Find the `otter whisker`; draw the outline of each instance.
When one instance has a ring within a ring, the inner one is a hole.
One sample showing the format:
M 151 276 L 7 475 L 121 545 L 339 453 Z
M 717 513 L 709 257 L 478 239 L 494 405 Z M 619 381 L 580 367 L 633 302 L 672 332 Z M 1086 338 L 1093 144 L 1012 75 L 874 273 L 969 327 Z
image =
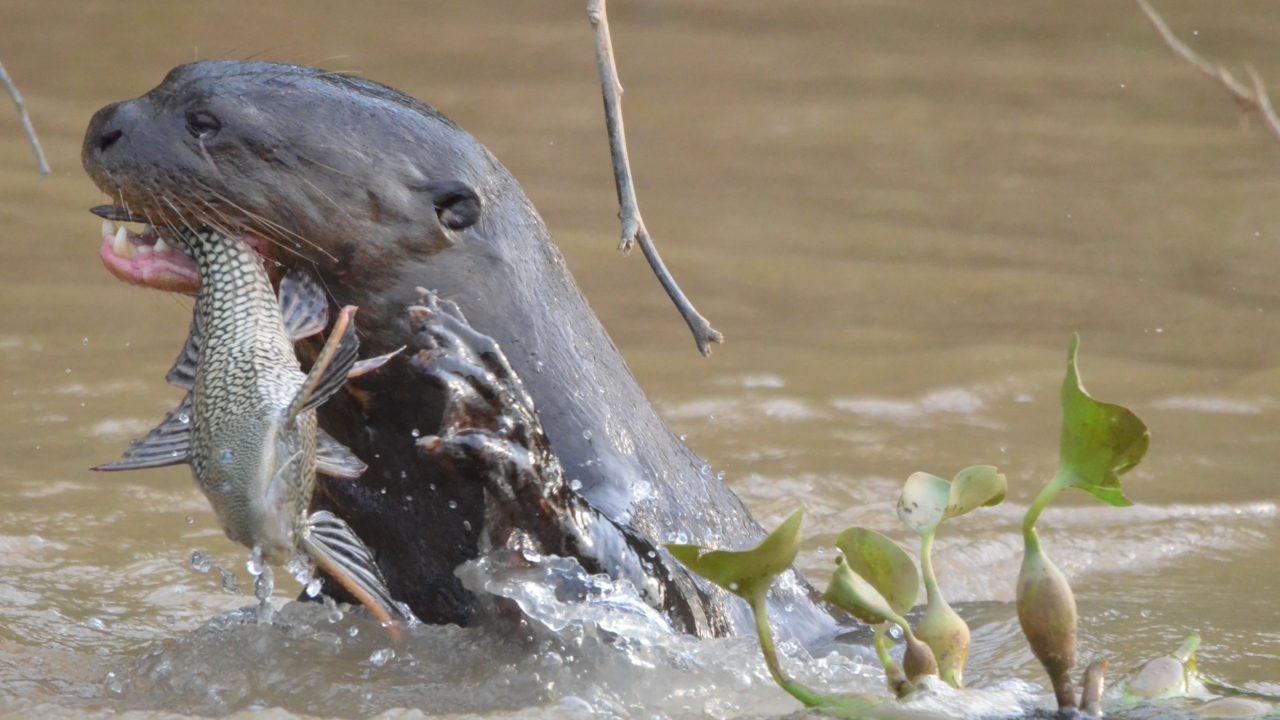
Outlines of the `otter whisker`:
M 273 237 L 273 232 L 259 232 L 259 236 L 268 242 L 284 251 L 292 254 L 300 259 L 310 261 L 305 255 L 285 242 L 280 237 Z M 224 212 L 203 198 L 198 199 L 213 212 L 217 214 L 227 221 L 229 225 L 237 225 L 238 223 L 231 222 Z M 233 236 L 238 234 L 225 227 L 210 223 L 226 235 Z
M 331 261 L 337 261 L 336 257 L 317 244 L 302 235 L 259 214 L 242 207 L 212 188 L 202 184 L 203 188 L 216 198 L 243 213 L 247 217 L 264 225 L 258 229 L 269 231 L 273 229 L 311 247 L 325 255 Z M 282 248 L 289 249 L 282 241 L 281 244 Z

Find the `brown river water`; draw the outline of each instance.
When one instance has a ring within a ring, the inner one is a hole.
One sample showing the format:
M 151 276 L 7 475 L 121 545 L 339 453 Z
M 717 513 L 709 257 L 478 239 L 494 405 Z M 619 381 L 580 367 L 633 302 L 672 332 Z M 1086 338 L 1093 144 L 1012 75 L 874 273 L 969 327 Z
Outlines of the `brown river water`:
M 1010 479 L 1009 501 L 944 526 L 934 553 L 944 590 L 974 628 L 974 651 L 965 677 L 988 696 L 940 710 L 938 716 L 1008 712 L 1007 696 L 1048 702 L 1042 673 L 1019 636 L 1013 606 L 1021 514 L 1056 466 L 1059 386 L 1069 334 L 1082 333 L 1081 370 L 1094 396 L 1132 406 L 1151 426 L 1149 457 L 1124 480 L 1136 507 L 1118 510 L 1069 493 L 1040 520 L 1046 545 L 1077 589 L 1082 658 L 1109 657 L 1115 680 L 1198 631 L 1202 671 L 1253 693 L 1280 695 L 1280 443 L 1280 141 L 1164 48 L 1137 8 L 1126 2 L 625 2 L 611 6 L 633 163 L 646 221 L 690 297 L 728 339 L 704 360 L 641 258 L 616 253 L 616 210 L 590 35 L 581 0 L 532 3 L 35 3 L 0 1 L 0 58 L 24 93 L 55 173 L 40 179 L 12 108 L 0 101 L 0 608 L 0 716 L 48 717 L 269 712 L 278 717 L 448 714 L 648 717 L 793 713 L 799 706 L 769 684 L 750 640 L 631 642 L 587 629 L 522 645 L 484 629 L 428 628 L 395 653 L 369 622 L 291 605 L 271 629 L 210 619 L 252 603 L 188 561 L 199 550 L 249 586 L 242 550 L 225 539 L 185 468 L 104 476 L 85 468 L 114 458 L 178 399 L 161 378 L 186 334 L 191 301 L 116 283 L 98 262 L 99 222 L 86 209 L 104 201 L 79 166 L 80 139 L 94 109 L 152 88 L 171 66 L 194 59 L 263 57 L 361 73 L 426 100 L 470 130 L 513 171 L 543 215 L 586 294 L 657 407 L 768 526 L 807 506 L 804 570 L 824 586 L 834 535 L 853 523 L 882 530 L 914 547 L 892 514 L 898 486 L 915 469 L 949 477 L 967 464 L 998 464 Z M 1202 52 L 1280 81 L 1280 3 L 1160 2 L 1171 25 Z M 867 660 L 792 657 L 797 674 L 844 689 L 878 693 L 879 680 Z M 279 604 L 297 595 L 296 584 L 280 582 Z

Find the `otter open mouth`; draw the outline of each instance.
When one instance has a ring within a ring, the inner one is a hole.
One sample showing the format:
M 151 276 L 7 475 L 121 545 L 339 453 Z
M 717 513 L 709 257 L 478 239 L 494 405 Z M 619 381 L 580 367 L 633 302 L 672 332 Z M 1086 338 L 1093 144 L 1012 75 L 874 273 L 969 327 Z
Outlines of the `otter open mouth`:
M 175 246 L 173 240 L 166 242 L 164 236 L 147 220 L 111 205 L 94 207 L 91 211 L 102 218 L 102 240 L 99 250 L 100 257 L 107 270 L 118 279 L 127 283 L 164 291 L 196 294 L 200 284 L 199 274 L 195 262 Z M 243 234 L 237 237 L 252 246 L 259 254 L 263 254 L 263 244 L 251 235 Z M 123 225 L 116 225 L 117 221 L 143 224 L 141 230 L 136 232 Z

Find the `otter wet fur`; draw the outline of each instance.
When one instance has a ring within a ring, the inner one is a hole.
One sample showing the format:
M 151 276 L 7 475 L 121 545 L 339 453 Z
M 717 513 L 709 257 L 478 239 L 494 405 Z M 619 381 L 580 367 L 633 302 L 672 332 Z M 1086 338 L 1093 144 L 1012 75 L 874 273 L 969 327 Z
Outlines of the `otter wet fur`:
M 378 368 L 395 352 L 358 362 L 353 306 L 344 307 L 310 372 L 303 374 L 292 343 L 323 331 L 328 322 L 328 305 L 323 291 L 307 272 L 294 270 L 282 279 L 278 301 L 260 257 L 248 244 L 209 229 L 181 231 L 169 241 L 195 261 L 201 282 L 188 341 L 165 379 L 190 392 L 153 432 L 132 444 L 119 462 L 94 468 L 106 472 L 190 463 L 197 483 L 211 503 L 227 536 L 270 563 L 283 565 L 296 577 L 310 577 L 316 565 L 362 602 L 393 636 L 400 635 L 399 624 L 411 618 L 392 598 L 369 550 L 342 519 L 325 510 L 308 514 L 318 473 L 354 480 L 366 470 L 364 462 L 317 427 L 315 408 L 332 396 L 349 378 Z

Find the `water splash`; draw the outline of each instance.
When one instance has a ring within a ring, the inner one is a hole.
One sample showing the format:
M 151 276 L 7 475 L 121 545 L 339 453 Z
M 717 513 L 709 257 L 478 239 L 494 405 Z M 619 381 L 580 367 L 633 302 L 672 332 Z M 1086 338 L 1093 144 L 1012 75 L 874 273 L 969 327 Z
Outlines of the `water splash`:
M 264 562 L 260 547 L 255 547 L 247 564 L 248 571 L 254 576 L 254 594 L 258 601 L 257 612 L 257 624 L 262 625 L 270 625 L 274 619 L 275 611 L 270 602 L 271 597 L 274 591 L 274 574 L 270 565 Z

